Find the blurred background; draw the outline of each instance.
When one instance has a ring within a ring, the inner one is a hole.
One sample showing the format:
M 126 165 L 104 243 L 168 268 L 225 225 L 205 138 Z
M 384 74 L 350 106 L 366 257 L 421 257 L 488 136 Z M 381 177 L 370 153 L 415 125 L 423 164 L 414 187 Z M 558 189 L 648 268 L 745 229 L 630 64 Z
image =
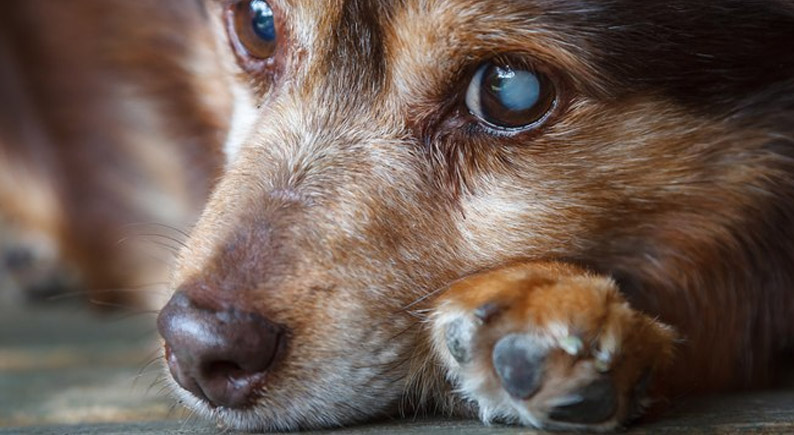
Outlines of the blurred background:
M 221 169 L 220 146 L 225 137 L 230 105 L 223 76 L 216 62 L 214 42 L 201 3 L 195 0 L 11 0 L 3 2 L 0 18 L 0 428 L 56 424 L 162 420 L 181 416 L 163 389 L 155 329 L 156 307 L 167 294 L 168 269 Z

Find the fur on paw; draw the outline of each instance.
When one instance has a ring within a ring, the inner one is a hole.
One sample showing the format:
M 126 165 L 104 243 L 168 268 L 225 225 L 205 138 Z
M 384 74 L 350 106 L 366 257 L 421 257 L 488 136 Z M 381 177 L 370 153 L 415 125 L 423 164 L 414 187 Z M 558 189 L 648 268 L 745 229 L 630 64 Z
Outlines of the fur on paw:
M 630 308 L 611 279 L 593 275 L 571 265 L 556 263 L 521 263 L 471 277 L 456 283 L 439 299 L 432 321 L 433 346 L 446 368 L 449 378 L 465 398 L 477 403 L 481 420 L 515 423 L 546 429 L 582 429 L 598 431 L 613 430 L 640 413 L 646 403 L 648 387 L 656 374 L 670 362 L 673 352 L 674 334 L 672 329 Z

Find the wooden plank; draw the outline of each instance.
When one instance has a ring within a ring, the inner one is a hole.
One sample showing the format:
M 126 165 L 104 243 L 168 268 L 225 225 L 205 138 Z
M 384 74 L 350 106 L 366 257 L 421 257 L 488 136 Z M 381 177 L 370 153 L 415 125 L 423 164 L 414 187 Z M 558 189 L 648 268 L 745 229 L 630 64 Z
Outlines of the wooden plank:
M 76 306 L 61 306 L 28 310 L 6 306 L 0 310 L 0 434 L 34 433 L 51 434 L 140 434 L 179 433 L 218 434 L 218 427 L 191 419 L 185 424 L 183 412 L 170 412 L 171 400 L 158 392 L 157 378 L 161 372 L 157 361 L 140 375 L 141 368 L 156 356 L 158 346 L 152 338 L 153 322 L 151 315 L 132 316 L 120 315 L 100 317 Z M 794 433 L 794 389 L 681 401 L 658 421 L 633 427 L 629 433 L 689 433 L 693 432 L 726 433 Z M 535 431 L 512 427 L 486 427 L 475 421 L 447 420 L 406 420 L 346 429 L 334 433 L 369 434 L 424 433 L 447 434 L 531 434 Z

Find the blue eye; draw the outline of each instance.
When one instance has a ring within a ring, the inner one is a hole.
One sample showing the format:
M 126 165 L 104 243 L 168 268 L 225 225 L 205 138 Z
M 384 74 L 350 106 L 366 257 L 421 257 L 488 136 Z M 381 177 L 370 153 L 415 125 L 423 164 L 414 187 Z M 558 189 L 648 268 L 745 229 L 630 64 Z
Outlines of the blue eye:
M 553 87 L 546 77 L 534 71 L 527 69 L 515 69 L 508 65 L 499 65 L 492 63 L 486 63 L 478 69 L 469 85 L 466 96 L 466 103 L 471 113 L 489 125 L 506 129 L 519 129 L 533 126 L 544 119 L 553 106 L 555 96 Z
M 230 10 L 231 14 L 230 25 L 230 32 L 238 52 L 247 57 L 261 60 L 271 58 L 275 52 L 278 38 L 278 34 L 274 12 L 266 0 L 249 0 L 236 2 Z
M 267 2 L 263 0 L 254 0 L 250 2 L 250 7 L 252 18 L 252 26 L 257 36 L 268 42 L 276 41 L 276 31 L 273 11 L 272 10 Z

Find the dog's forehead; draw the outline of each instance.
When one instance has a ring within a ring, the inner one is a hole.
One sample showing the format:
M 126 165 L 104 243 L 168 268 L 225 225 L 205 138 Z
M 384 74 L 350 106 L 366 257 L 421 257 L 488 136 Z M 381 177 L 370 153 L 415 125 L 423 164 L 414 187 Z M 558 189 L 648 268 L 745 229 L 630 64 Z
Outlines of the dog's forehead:
M 794 53 L 787 48 L 794 35 L 789 6 L 777 0 L 750 3 L 731 0 L 715 0 L 708 2 L 650 0 L 641 2 L 625 0 L 311 0 L 283 0 L 285 14 L 297 40 L 310 51 L 323 47 L 324 70 L 348 74 L 361 71 L 371 71 L 370 79 L 395 71 L 412 74 L 407 80 L 414 80 L 422 68 L 448 72 L 467 62 L 476 62 L 501 53 L 519 53 L 549 64 L 571 76 L 611 95 L 625 91 L 646 90 L 698 105 L 720 101 L 724 95 L 750 95 L 759 87 L 787 79 L 794 70 Z M 751 50 L 736 50 L 737 46 L 755 47 Z
M 409 46 L 401 47 L 407 49 L 420 49 L 423 42 L 432 42 L 423 48 L 442 46 L 446 43 L 461 45 L 490 46 L 503 45 L 508 40 L 522 34 L 540 32 L 542 18 L 550 11 L 562 12 L 566 8 L 560 6 L 568 2 L 562 2 L 555 8 L 544 8 L 532 1 L 526 0 L 511 1 L 501 0 L 411 0 L 389 1 L 367 0 L 331 0 L 311 1 L 289 0 L 284 2 L 285 18 L 291 28 L 295 30 L 295 36 L 302 44 L 315 47 L 319 44 L 417 44 L 413 47 Z
M 273 0 L 276 7 L 282 11 L 284 26 L 294 47 L 299 47 L 300 61 L 293 70 L 308 73 L 309 82 L 318 83 L 321 76 L 323 86 L 336 84 L 349 91 L 356 90 L 356 82 L 368 89 L 379 89 L 384 82 L 391 82 L 403 94 L 413 87 L 437 88 L 450 80 L 450 75 L 471 63 L 500 53 L 511 52 L 529 53 L 542 61 L 576 73 L 580 77 L 591 76 L 584 52 L 578 54 L 570 49 L 582 46 L 578 32 L 565 32 L 555 22 L 554 17 L 570 7 L 569 2 L 560 2 L 554 9 L 544 8 L 530 0 L 408 0 L 394 1 L 360 0 L 283 1 Z

